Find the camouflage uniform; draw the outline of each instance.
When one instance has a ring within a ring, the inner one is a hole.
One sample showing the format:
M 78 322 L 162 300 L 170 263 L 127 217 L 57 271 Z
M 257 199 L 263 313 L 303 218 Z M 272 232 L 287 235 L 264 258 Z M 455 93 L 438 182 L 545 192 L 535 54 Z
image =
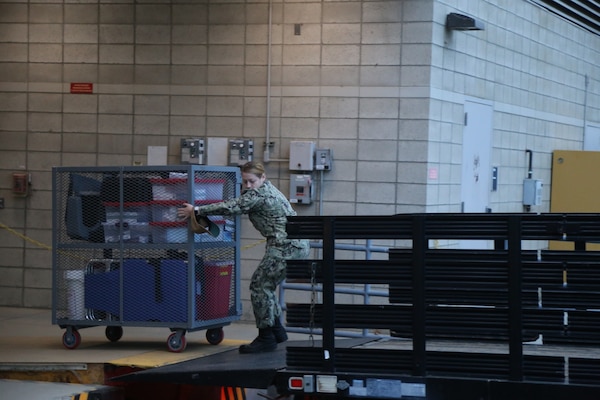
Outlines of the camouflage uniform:
M 295 240 L 287 239 L 286 227 L 287 217 L 296 215 L 288 200 L 276 187 L 267 180 L 260 187 L 247 190 L 238 198 L 198 207 L 198 215 L 231 215 L 248 214 L 249 219 L 255 228 L 267 239 L 265 255 L 253 274 L 250 285 L 251 301 L 257 327 L 262 328 L 273 327 L 275 319 L 282 313 L 276 297 L 276 287 L 285 279 L 286 269 L 286 260 L 308 257 L 309 251 L 309 240 Z

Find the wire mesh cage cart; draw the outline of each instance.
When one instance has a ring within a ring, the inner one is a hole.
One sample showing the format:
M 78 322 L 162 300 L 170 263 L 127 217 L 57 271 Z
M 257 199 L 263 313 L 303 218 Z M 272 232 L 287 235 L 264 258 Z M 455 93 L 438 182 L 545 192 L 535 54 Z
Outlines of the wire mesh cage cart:
M 241 178 L 238 167 L 184 166 L 134 167 L 57 167 L 53 169 L 53 323 L 64 329 L 63 344 L 67 349 L 76 349 L 82 341 L 79 329 L 104 325 L 107 339 L 114 342 L 122 338 L 124 326 L 165 327 L 170 329 L 166 347 L 173 352 L 182 352 L 186 346 L 186 332 L 206 329 L 206 340 L 212 344 L 219 344 L 224 338 L 223 327 L 241 317 L 239 258 L 239 217 L 226 215 L 208 217 L 220 228 L 218 235 L 192 233 L 187 222 L 178 219 L 175 210 L 185 202 L 200 206 L 239 196 Z

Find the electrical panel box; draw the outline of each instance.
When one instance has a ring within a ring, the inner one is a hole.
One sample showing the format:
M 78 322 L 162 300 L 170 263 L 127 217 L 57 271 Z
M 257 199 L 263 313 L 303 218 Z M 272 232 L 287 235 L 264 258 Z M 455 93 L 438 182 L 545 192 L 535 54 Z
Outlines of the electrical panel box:
M 311 204 L 313 197 L 313 192 L 312 188 L 313 182 L 311 174 L 292 174 L 290 177 L 290 203 L 305 204 Z
M 15 195 L 24 197 L 28 196 L 29 192 L 29 188 L 31 181 L 31 175 L 26 172 L 14 172 L 12 175 L 12 191 Z
M 534 206 L 541 205 L 542 201 L 542 190 L 543 184 L 541 180 L 531 179 L 525 179 L 523 183 L 523 204 L 526 206 Z
M 291 141 L 290 144 L 290 150 L 289 169 L 297 171 L 311 171 L 314 169 L 314 165 L 315 143 L 310 141 Z
M 227 166 L 229 157 L 229 142 L 228 138 L 224 137 L 206 137 L 206 164 L 213 166 Z
M 229 139 L 229 166 L 240 166 L 244 164 L 253 160 L 253 141 L 245 139 Z
M 328 171 L 332 169 L 332 154 L 331 149 L 315 149 L 315 170 L 321 170 Z
M 204 155 L 205 153 L 205 144 L 203 139 L 193 138 L 184 139 L 181 139 L 181 164 L 205 164 L 205 159 Z

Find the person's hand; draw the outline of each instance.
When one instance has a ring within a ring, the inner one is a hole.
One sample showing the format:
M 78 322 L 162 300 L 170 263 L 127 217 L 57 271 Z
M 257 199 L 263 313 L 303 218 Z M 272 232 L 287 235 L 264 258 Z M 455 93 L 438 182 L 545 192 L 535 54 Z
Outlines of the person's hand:
M 183 219 L 187 219 L 193 216 L 194 212 L 193 205 L 188 203 L 183 203 L 183 206 L 177 209 L 177 214 L 178 218 Z

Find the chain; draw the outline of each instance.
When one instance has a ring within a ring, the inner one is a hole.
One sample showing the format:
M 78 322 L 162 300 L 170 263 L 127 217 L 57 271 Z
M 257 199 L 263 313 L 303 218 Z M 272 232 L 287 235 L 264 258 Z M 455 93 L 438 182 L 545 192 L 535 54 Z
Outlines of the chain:
M 311 275 L 310 279 L 311 287 L 311 296 L 309 324 L 309 333 L 310 331 L 309 338 L 313 347 L 314 347 L 314 338 L 313 334 L 315 323 L 315 312 L 317 292 L 316 289 L 316 262 L 311 262 Z

